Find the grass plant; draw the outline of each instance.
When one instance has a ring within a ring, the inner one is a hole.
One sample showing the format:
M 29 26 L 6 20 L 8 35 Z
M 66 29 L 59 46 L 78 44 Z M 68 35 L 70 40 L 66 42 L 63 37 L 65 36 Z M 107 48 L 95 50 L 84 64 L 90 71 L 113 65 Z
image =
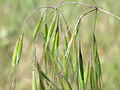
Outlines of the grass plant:
M 44 14 L 39 17 L 41 17 L 37 24 L 33 33 L 33 40 L 32 44 L 34 45 L 33 49 L 35 52 L 33 56 L 34 58 L 32 63 L 33 67 L 32 74 L 32 90 L 102 90 L 102 83 L 103 85 L 102 78 L 102 73 L 100 60 L 99 53 L 97 45 L 97 41 L 96 37 L 94 33 L 95 29 L 97 16 L 97 12 L 103 12 L 120 20 L 120 17 L 117 16 L 112 13 L 105 10 L 101 8 L 90 5 L 85 3 L 77 2 L 63 2 L 58 5 L 54 6 L 45 6 L 47 7 L 42 6 L 37 8 L 30 12 L 23 22 L 20 33 L 20 36 L 17 41 L 14 51 L 12 61 L 12 68 L 16 70 L 19 64 L 22 52 L 23 43 L 24 37 L 23 38 L 24 28 L 24 24 L 29 17 L 35 12 L 37 12 L 40 8 L 40 12 Z M 92 57 L 94 57 L 90 60 L 84 60 L 83 56 L 82 47 L 82 43 L 80 37 L 80 28 L 83 18 L 91 13 L 93 14 L 94 12 L 95 16 L 95 21 L 93 20 L 94 23 L 93 28 L 94 26 L 93 35 L 90 37 L 93 37 L 92 41 L 93 41 L 91 48 L 92 48 Z M 68 22 L 64 16 L 61 7 L 66 6 L 71 4 L 78 5 L 86 6 L 84 7 L 88 8 L 84 10 L 84 12 L 79 14 L 79 11 L 76 20 L 74 20 L 73 25 L 70 26 L 66 23 Z M 42 56 L 40 60 L 37 60 L 36 47 L 35 45 L 37 44 L 39 37 L 40 37 L 43 37 L 43 43 L 44 41 L 43 47 L 43 51 Z M 51 10 L 48 13 L 47 10 Z M 40 34 L 39 33 L 43 35 L 40 36 Z

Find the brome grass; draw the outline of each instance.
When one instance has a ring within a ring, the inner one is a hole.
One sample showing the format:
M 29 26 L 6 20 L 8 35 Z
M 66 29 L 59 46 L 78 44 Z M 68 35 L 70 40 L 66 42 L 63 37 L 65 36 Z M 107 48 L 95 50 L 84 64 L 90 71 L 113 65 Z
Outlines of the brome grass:
M 102 73 L 100 59 L 98 52 L 97 41 L 94 33 L 92 36 L 93 38 L 93 50 L 92 57 L 93 55 L 93 60 L 84 60 L 83 58 L 83 54 L 80 39 L 79 32 L 81 28 L 80 29 L 80 24 L 85 16 L 91 13 L 97 13 L 94 11 L 101 11 L 113 16 L 119 19 L 119 17 L 102 9 L 88 4 L 77 2 L 62 2 L 61 4 L 55 7 L 40 7 L 36 9 L 39 9 L 48 8 L 44 10 L 54 9 L 54 17 L 53 15 L 52 21 L 49 16 L 44 17 L 44 15 L 42 16 L 35 27 L 35 29 L 33 35 L 34 44 L 34 49 L 36 50 L 35 44 L 37 44 L 37 40 L 35 39 L 39 38 L 39 32 L 41 32 L 44 39 L 43 41 L 44 43 L 43 48 L 42 59 L 36 60 L 37 54 L 34 55 L 35 58 L 32 63 L 33 64 L 32 77 L 32 90 L 91 90 L 101 90 L 102 88 Z M 86 6 L 89 10 L 88 12 L 85 8 L 84 12 L 86 13 L 81 13 L 78 17 L 74 23 L 74 25 L 69 26 L 66 19 L 63 14 L 62 11 L 61 7 L 62 7 L 69 4 L 74 4 Z M 13 53 L 12 62 L 12 67 L 16 69 L 19 64 L 22 53 L 23 41 L 23 32 L 18 39 Z M 95 25 L 97 24 L 94 24 L 94 31 L 95 29 Z M 50 11 L 50 13 L 53 13 L 53 11 Z M 39 83 L 37 82 L 38 80 L 36 79 L 39 79 Z M 27 16 L 28 19 L 28 17 L 31 13 Z M 64 20 L 64 24 L 62 20 Z M 62 34 L 65 33 L 65 35 Z M 66 29 L 64 28 L 67 27 Z M 86 62 L 87 64 L 84 63 Z M 92 62 L 94 63 L 89 63 Z

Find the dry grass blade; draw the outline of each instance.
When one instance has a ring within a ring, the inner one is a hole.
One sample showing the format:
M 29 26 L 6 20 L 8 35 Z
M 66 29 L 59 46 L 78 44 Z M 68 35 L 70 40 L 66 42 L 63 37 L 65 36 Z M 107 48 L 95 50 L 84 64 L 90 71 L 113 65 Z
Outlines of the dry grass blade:
M 14 68 L 18 66 L 21 56 L 23 44 L 23 35 L 25 34 L 22 33 L 19 38 L 14 49 L 12 60 L 12 67 Z

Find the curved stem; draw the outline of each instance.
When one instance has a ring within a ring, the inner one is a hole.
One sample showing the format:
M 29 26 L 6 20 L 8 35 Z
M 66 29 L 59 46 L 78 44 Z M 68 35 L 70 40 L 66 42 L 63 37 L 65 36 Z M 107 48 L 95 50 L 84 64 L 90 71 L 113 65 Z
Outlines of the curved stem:
M 62 6 L 66 4 L 76 4 L 86 6 L 90 8 L 95 8 L 95 6 L 92 6 L 92 5 L 81 2 L 64 2 L 60 5 Z
M 94 6 L 92 6 L 92 5 L 81 2 L 63 2 L 61 5 L 61 6 L 67 4 L 76 4 L 86 6 L 90 8 L 96 8 L 100 11 L 112 16 L 120 20 L 120 17 L 116 15 L 111 12 L 105 10 L 101 8 Z
M 95 12 L 95 17 L 93 27 L 93 33 L 94 33 L 96 25 L 97 18 L 97 14 L 98 10 L 97 8 Z
M 21 28 L 22 33 L 23 32 L 23 28 L 26 21 L 31 15 L 32 14 L 38 10 L 41 9 L 45 8 L 48 9 L 54 9 L 54 10 L 59 8 L 63 6 L 63 5 L 70 4 L 76 4 L 85 6 L 89 8 L 95 8 L 96 10 L 96 8 L 100 11 L 112 16 L 118 19 L 119 21 L 120 19 L 120 17 L 112 13 L 101 8 L 95 7 L 97 6 L 92 6 L 92 5 L 81 2 L 62 2 L 60 5 L 56 6 L 41 6 L 37 8 L 36 8 L 29 12 L 27 16 L 25 18 L 20 28 Z
M 62 16 L 65 23 L 68 29 L 68 26 L 69 28 L 67 21 L 60 8 L 58 9 L 61 15 Z
M 36 8 L 29 12 L 23 21 L 22 25 L 20 27 L 21 32 L 23 32 L 24 25 L 25 23 L 31 15 L 40 9 L 40 10 L 44 8 L 46 9 L 50 8 L 48 9 L 54 9 L 55 11 L 56 7 L 50 6 L 41 6 L 37 8 Z
M 82 14 L 80 15 L 77 20 L 66 32 L 64 36 L 65 37 L 68 32 L 69 31 L 70 31 L 73 26 L 81 19 L 88 14 L 96 10 L 97 9 L 93 9 L 87 12 L 88 13 Z
M 102 12 L 103 12 L 116 18 L 119 20 L 120 20 L 120 17 L 110 12 L 100 8 L 97 9 Z

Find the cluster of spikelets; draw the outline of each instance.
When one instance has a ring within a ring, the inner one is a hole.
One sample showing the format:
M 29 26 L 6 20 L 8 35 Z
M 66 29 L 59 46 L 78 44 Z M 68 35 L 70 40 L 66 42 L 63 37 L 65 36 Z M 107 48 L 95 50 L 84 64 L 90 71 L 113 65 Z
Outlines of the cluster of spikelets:
M 92 90 L 101 90 L 102 88 L 102 81 L 101 66 L 99 57 L 97 49 L 97 44 L 95 36 L 93 31 L 93 44 L 92 54 L 93 60 L 88 60 L 86 65 L 83 59 L 83 54 L 82 56 L 80 37 L 79 39 L 80 24 L 82 20 L 83 17 L 92 12 L 93 12 L 97 13 L 98 9 L 98 8 L 86 5 L 86 6 L 91 7 L 90 10 L 84 13 L 80 14 L 72 27 L 73 31 L 72 29 L 70 33 L 71 26 L 70 28 L 67 24 L 67 21 L 63 15 L 60 8 L 48 7 L 45 9 L 43 14 L 37 24 L 34 31 L 33 38 L 34 44 L 37 44 L 37 41 L 39 37 L 39 33 L 41 32 L 43 36 L 44 40 L 43 50 L 42 57 L 39 62 L 36 58 L 36 47 L 34 47 L 34 59 L 32 63 L 33 64 L 32 77 L 32 90 L 87 90 L 85 89 Z M 15 47 L 12 60 L 12 64 L 13 72 L 16 71 L 17 67 L 18 67 L 21 56 L 23 44 L 23 36 L 24 33 L 23 30 L 19 37 Z M 50 15 L 54 15 L 52 20 L 48 23 L 47 19 L 48 19 Z M 52 9 L 54 10 L 50 12 L 46 14 L 46 13 L 48 9 Z M 66 24 L 67 25 L 63 25 L 63 19 Z M 66 26 L 66 30 L 62 29 Z M 102 8 L 98 10 L 102 11 Z M 107 13 L 109 12 L 103 11 Z M 41 7 L 44 8 L 46 8 L 45 7 Z

